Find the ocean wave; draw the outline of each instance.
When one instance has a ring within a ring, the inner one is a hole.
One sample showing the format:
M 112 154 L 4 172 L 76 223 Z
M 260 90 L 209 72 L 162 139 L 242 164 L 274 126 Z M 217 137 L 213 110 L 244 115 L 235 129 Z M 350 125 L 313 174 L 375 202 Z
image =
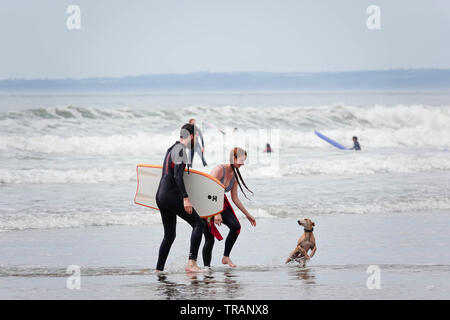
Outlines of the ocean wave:
M 445 157 L 433 155 L 425 155 L 421 154 L 409 155 L 368 155 L 354 154 L 347 157 L 341 157 L 318 159 L 303 159 L 296 163 L 291 164 L 282 168 L 281 171 L 282 176 L 301 175 L 369 175 L 383 173 L 408 173 L 434 171 L 450 171 L 450 156 Z
M 125 181 L 136 181 L 136 171 L 132 168 L 96 168 L 94 169 L 86 169 L 82 170 L 76 169 L 59 170 L 53 169 L 10 169 L 0 169 L 0 184 L 56 184 L 79 183 L 107 183 Z
M 152 154 L 156 152 L 163 153 L 167 147 L 176 140 L 176 135 L 171 137 L 167 135 L 154 135 L 142 133 L 141 134 L 119 135 L 97 136 L 81 136 L 75 135 L 68 137 L 63 137 L 55 135 L 47 135 L 26 137 L 20 136 L 4 136 L 0 137 L 0 151 L 12 153 L 18 152 L 39 153 L 54 155 L 62 155 L 66 154 L 72 157 L 84 155 L 144 155 Z
M 162 124 L 184 122 L 191 117 L 198 119 L 201 126 L 203 121 L 216 123 L 221 126 L 230 128 L 239 127 L 244 129 L 249 128 L 283 127 L 304 129 L 319 128 L 331 129 L 342 128 L 388 128 L 395 129 L 421 126 L 431 128 L 447 128 L 450 120 L 450 106 L 400 105 L 388 106 L 384 105 L 358 106 L 338 104 L 340 105 L 304 106 L 291 106 L 275 105 L 268 107 L 226 105 L 222 106 L 194 105 L 181 108 L 153 107 L 149 109 L 119 108 L 94 108 L 71 106 L 29 109 L 18 111 L 0 112 L 0 121 L 11 120 L 53 120 L 58 121 L 66 119 L 77 120 L 88 123 L 93 120 L 117 119 L 123 121 L 134 119 L 150 120 L 158 127 Z
M 268 215 L 281 218 L 305 216 L 310 217 L 321 215 L 346 214 L 362 215 L 365 214 L 382 214 L 403 213 L 407 214 L 412 212 L 450 210 L 450 198 L 443 198 L 431 197 L 426 199 L 412 199 L 404 200 L 400 199 L 390 200 L 375 200 L 366 203 L 356 202 L 350 202 L 330 203 L 303 201 L 295 204 L 280 206 L 267 206 L 264 210 Z M 254 212 L 250 207 L 249 211 Z
M 35 229 L 55 229 L 116 226 L 136 226 L 145 225 L 162 224 L 160 215 L 157 210 L 146 208 L 133 204 L 128 211 L 116 212 L 106 209 L 90 210 L 92 209 L 65 209 L 51 208 L 41 211 L 37 208 L 32 208 L 22 211 L 0 215 L 0 231 L 15 231 Z M 263 209 L 255 208 L 252 212 L 255 218 L 275 218 L 270 213 Z
M 18 111 L 9 111 L 0 113 L 0 120 L 15 119 L 26 119 L 30 120 L 49 119 L 96 119 L 127 119 L 160 116 L 165 112 L 163 111 L 155 111 L 135 110 L 128 108 L 95 108 L 72 106 L 67 106 L 29 109 Z
M 78 156 L 118 156 L 122 157 L 133 156 L 147 157 L 153 155 L 164 154 L 167 148 L 179 138 L 176 131 L 160 134 L 143 133 L 82 136 L 76 134 L 66 137 L 55 135 L 39 135 L 28 137 L 13 135 L 0 135 L 0 151 L 12 158 L 16 154 L 25 154 L 66 155 L 71 158 Z M 211 155 L 221 154 L 235 146 L 245 147 L 254 154 L 256 152 L 262 152 L 266 142 L 270 142 L 276 154 L 294 152 L 302 156 L 300 148 L 311 148 L 338 151 L 336 149 L 316 136 L 313 131 L 309 132 L 303 132 L 282 129 L 278 131 L 252 130 L 238 134 L 225 136 L 205 135 L 206 156 L 211 159 Z M 419 148 L 426 148 L 441 151 L 450 151 L 450 129 L 444 130 L 426 130 L 422 128 L 405 129 L 389 130 L 325 130 L 321 132 L 335 139 L 348 147 L 352 146 L 351 136 L 357 135 L 364 153 L 368 150 L 390 148 L 400 149 Z
M 89 211 L 62 209 L 48 209 L 42 212 L 34 210 L 27 212 L 16 212 L 12 214 L 6 214 L 0 215 L 0 231 L 12 231 L 36 229 L 49 229 L 72 228 L 130 225 L 144 225 L 157 224 L 161 223 L 161 218 L 156 210 L 132 210 L 124 212 L 112 212 L 108 210 Z
M 4 118 L 0 131 L 0 151 L 11 153 L 18 152 L 40 152 L 49 154 L 94 155 L 138 155 L 154 150 L 161 152 L 178 137 L 179 126 L 189 118 L 197 118 L 199 127 L 204 129 L 204 138 L 209 151 L 220 152 L 224 145 L 224 141 L 230 145 L 236 142 L 257 143 L 261 149 L 268 140 L 282 150 L 305 147 L 327 149 L 333 148 L 313 134 L 315 129 L 347 146 L 352 146 L 351 136 L 358 136 L 363 150 L 369 148 L 400 148 L 423 147 L 450 149 L 450 107 L 446 106 L 399 105 L 395 106 L 376 106 L 364 107 L 339 105 L 337 106 L 291 107 L 282 106 L 264 107 L 243 107 L 225 106 L 221 107 L 199 106 L 186 107 L 178 111 L 172 110 L 93 109 L 76 107 L 33 109 L 12 113 L 0 113 L 0 120 Z M 227 133 L 223 136 L 216 128 Z M 239 128 L 238 132 L 234 132 L 234 128 Z
M 25 212 L 17 212 L 0 215 L 0 232 L 40 229 L 55 229 L 116 226 L 135 226 L 161 224 L 161 218 L 157 210 L 145 208 L 135 205 L 128 210 L 123 212 L 115 212 L 105 209 L 100 210 L 48 209 L 42 212 L 37 209 L 31 209 Z M 315 202 L 303 201 L 297 204 L 257 207 L 247 206 L 248 211 L 257 219 L 292 218 L 298 218 L 298 215 L 312 217 L 320 215 L 349 214 L 361 215 L 372 214 L 410 213 L 414 212 L 450 209 L 450 199 L 440 198 L 427 198 L 429 199 L 388 200 L 365 203 L 346 202 L 336 203 Z M 241 222 L 246 219 L 243 213 L 236 209 L 236 213 Z
M 322 175 L 343 176 L 350 176 L 355 175 L 360 176 L 377 174 L 396 173 L 403 174 L 436 171 L 450 171 L 450 155 L 446 157 L 439 157 L 431 155 L 397 155 L 393 156 L 387 155 L 366 155 L 354 154 L 347 157 L 341 157 L 314 159 L 300 159 L 293 163 L 286 163 L 282 162 L 276 165 L 269 166 L 247 165 L 241 170 L 247 179 L 256 179 Z M 59 184 L 82 183 L 107 183 L 136 181 L 136 166 L 125 167 L 76 169 L 0 169 L 0 184 Z M 194 168 L 209 174 L 210 170 L 198 167 Z M 212 162 L 210 168 L 214 168 Z

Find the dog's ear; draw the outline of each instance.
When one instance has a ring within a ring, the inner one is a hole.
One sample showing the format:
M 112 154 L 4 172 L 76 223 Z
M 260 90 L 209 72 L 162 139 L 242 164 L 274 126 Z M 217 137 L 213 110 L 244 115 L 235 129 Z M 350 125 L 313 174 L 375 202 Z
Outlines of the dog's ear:
M 315 226 L 315 223 L 311 221 L 312 222 L 312 226 Z

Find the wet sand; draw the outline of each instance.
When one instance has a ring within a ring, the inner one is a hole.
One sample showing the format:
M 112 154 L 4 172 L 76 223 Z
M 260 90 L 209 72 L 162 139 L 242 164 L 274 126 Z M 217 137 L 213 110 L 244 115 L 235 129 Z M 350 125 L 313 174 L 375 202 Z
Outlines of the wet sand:
M 185 273 L 184 268 L 187 258 L 190 229 L 184 221 L 178 219 L 177 236 L 168 259 L 164 274 L 158 277 L 154 272 L 158 250 L 163 231 L 160 225 L 99 227 L 64 229 L 12 231 L 0 233 L 0 299 L 276 299 L 450 299 L 450 235 L 448 231 L 450 212 L 446 211 L 416 213 L 359 215 L 343 214 L 310 216 L 316 223 L 315 233 L 318 249 L 316 255 L 304 269 L 295 264 L 284 265 L 285 257 L 293 248 L 302 231 L 293 217 L 258 219 L 255 229 L 241 216 L 242 230 L 231 256 L 238 266 L 236 270 L 220 264 L 224 242 L 216 242 L 213 254 L 213 270 L 194 275 Z M 71 265 L 80 266 L 80 289 L 67 289 L 67 281 L 71 279 L 67 269 Z M 369 289 L 367 283 L 372 274 L 366 273 L 370 265 L 379 268 L 379 289 Z M 226 236 L 227 230 L 223 226 L 220 231 Z M 199 264 L 203 265 L 200 248 Z

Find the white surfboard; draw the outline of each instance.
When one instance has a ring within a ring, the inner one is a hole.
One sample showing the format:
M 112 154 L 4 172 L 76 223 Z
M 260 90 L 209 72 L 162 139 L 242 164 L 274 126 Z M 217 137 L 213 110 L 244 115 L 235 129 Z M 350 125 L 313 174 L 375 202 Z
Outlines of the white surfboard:
M 184 179 L 185 187 L 193 207 L 201 217 L 208 217 L 216 215 L 223 211 L 224 199 L 224 185 L 216 178 L 200 171 L 189 169 L 189 175 L 185 168 Z M 156 194 L 162 174 L 162 165 L 153 165 L 139 164 L 137 167 L 137 189 L 134 201 L 137 204 L 158 210 L 156 202 Z

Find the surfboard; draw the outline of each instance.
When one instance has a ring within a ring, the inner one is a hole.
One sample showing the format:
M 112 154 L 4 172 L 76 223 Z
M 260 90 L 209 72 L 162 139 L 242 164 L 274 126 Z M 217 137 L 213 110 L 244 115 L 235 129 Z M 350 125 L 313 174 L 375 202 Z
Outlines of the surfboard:
M 191 169 L 187 172 L 185 168 L 184 177 L 184 181 L 186 189 L 193 207 L 201 217 L 210 217 L 223 212 L 225 187 L 218 179 L 206 173 Z M 134 200 L 136 204 L 159 210 L 156 203 L 156 194 L 162 174 L 162 165 L 137 164 L 137 188 Z
M 334 146 L 342 150 L 347 150 L 349 149 L 345 147 L 337 142 L 326 136 L 317 131 L 315 131 L 315 134 L 320 138 Z
M 208 122 L 204 120 L 202 120 L 202 123 L 210 127 L 211 128 L 215 129 L 222 133 L 224 135 L 227 133 L 225 132 L 213 124 Z

